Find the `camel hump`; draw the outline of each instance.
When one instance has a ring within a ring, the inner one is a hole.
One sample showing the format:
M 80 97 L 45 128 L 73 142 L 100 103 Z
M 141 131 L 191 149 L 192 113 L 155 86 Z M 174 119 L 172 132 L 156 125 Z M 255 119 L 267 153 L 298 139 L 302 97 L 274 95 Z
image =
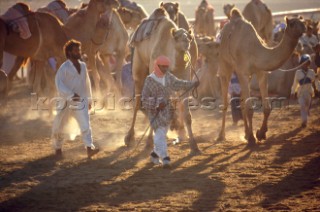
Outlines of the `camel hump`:
M 231 14 L 231 18 L 229 19 L 242 18 L 242 15 L 239 9 L 237 8 L 233 8 L 230 13 Z

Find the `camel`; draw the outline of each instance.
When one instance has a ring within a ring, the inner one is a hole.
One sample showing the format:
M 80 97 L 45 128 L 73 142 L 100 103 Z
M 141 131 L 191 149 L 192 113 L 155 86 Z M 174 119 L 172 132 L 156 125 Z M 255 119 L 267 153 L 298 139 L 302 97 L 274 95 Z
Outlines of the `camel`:
M 235 9 L 235 4 L 225 4 L 223 7 L 224 14 L 226 15 L 228 19 L 230 19 L 231 11 L 234 7 Z
M 129 51 L 127 46 L 129 37 L 128 33 L 122 20 L 117 10 L 113 10 L 111 16 L 108 36 L 106 36 L 105 41 L 102 46 L 99 47 L 99 54 L 104 64 L 104 71 L 99 73 L 107 85 L 109 84 L 116 89 L 116 93 L 120 95 L 121 81 L 121 71 L 126 53 Z M 111 74 L 113 70 L 110 70 L 110 67 L 106 64 L 108 64 L 109 57 L 115 53 L 116 59 L 116 63 L 114 68 L 116 80 L 116 84 L 115 85 L 113 77 Z
M 161 2 L 160 5 L 160 7 L 162 7 L 166 10 L 169 15 L 170 19 L 180 28 L 182 28 L 190 32 L 191 35 L 191 29 L 186 17 L 179 9 L 179 3 L 166 2 L 166 3 Z M 198 48 L 196 42 L 194 38 L 192 38 L 190 46 L 191 64 L 192 68 L 196 67 L 196 65 L 198 57 Z
M 218 140 L 219 141 L 225 140 L 225 120 L 228 103 L 227 92 L 232 72 L 236 71 L 242 91 L 241 99 L 243 100 L 241 106 L 244 119 L 245 135 L 249 145 L 254 145 L 256 141 L 252 131 L 252 125 L 253 109 L 249 108 L 251 103 L 249 93 L 249 77 L 254 74 L 258 77 L 263 107 L 264 118 L 261 128 L 257 131 L 256 136 L 258 140 L 266 139 L 267 123 L 271 110 L 267 100 L 268 93 L 267 76 L 266 71 L 273 71 L 280 67 L 290 56 L 294 50 L 298 42 L 299 37 L 303 34 L 306 29 L 304 24 L 301 19 L 297 18 L 288 19 L 286 16 L 285 20 L 287 25 L 283 39 L 276 47 L 270 48 L 266 46 L 251 23 L 246 20 L 237 8 L 232 9 L 229 23 L 225 25 L 221 33 L 221 42 L 219 58 L 219 74 L 221 82 L 221 86 L 223 102 L 223 112 L 222 125 Z
M 198 34 L 210 36 L 214 36 L 215 34 L 214 15 L 214 10 L 212 6 L 205 0 L 203 0 L 200 4 L 196 10 L 195 15 L 195 20 L 194 29 L 196 34 Z
M 111 11 L 114 8 L 118 8 L 120 3 L 116 0 L 90 0 L 88 4 L 78 11 L 70 16 L 64 26 L 64 30 L 67 36 L 71 38 L 75 39 L 81 42 L 84 47 L 89 46 L 94 42 L 92 39 L 95 33 L 96 27 L 101 15 L 107 11 Z M 95 86 L 96 91 L 99 95 L 100 89 L 100 78 L 95 62 L 95 54 L 92 54 L 92 52 L 88 51 L 88 48 L 85 48 L 84 52 L 88 58 L 88 68 L 92 77 L 93 83 Z
M 65 43 L 67 39 L 62 29 L 62 23 L 54 17 L 48 13 L 34 12 L 27 10 L 29 15 L 27 17 L 30 30 L 32 34 L 30 38 L 25 40 L 20 38 L 18 34 L 14 32 L 9 28 L 4 28 L 5 32 L 1 30 L 0 41 L 1 39 L 0 45 L 2 48 L 2 52 L 0 49 L 0 64 L 2 64 L 3 54 L 3 50 L 7 51 L 7 52 L 17 56 L 15 65 L 10 72 L 8 76 L 11 80 L 16 73 L 19 69 L 26 61 L 29 57 L 35 60 L 47 61 L 50 57 L 56 57 L 60 62 L 64 56 L 62 48 Z M 24 8 L 28 9 L 28 5 L 20 3 L 16 5 L 20 5 Z M 4 23 L 0 20 L 0 29 L 3 25 L 1 23 Z
M 251 0 L 245 7 L 243 11 L 243 15 L 254 27 L 262 39 L 263 38 L 267 43 L 271 42 L 273 26 L 273 21 L 272 14 L 269 8 L 260 0 Z M 235 8 L 235 4 L 227 4 L 222 7 L 226 16 L 230 19 L 230 13 L 233 8 Z
M 125 143 L 127 146 L 131 146 L 134 138 L 134 129 L 137 113 L 140 108 L 140 96 L 146 76 L 153 71 L 153 65 L 156 58 L 161 55 L 164 55 L 171 59 L 171 69 L 173 74 L 182 79 L 190 79 L 190 73 L 185 70 L 185 64 L 177 63 L 177 60 L 181 61 L 188 50 L 189 50 L 190 46 L 191 37 L 187 31 L 181 28 L 178 28 L 174 22 L 169 19 L 168 15 L 164 9 L 161 7 L 156 9 L 150 17 L 158 20 L 157 26 L 148 38 L 138 42 L 132 41 L 131 43 L 135 48 L 133 55 L 132 73 L 135 85 L 135 104 L 133 118 L 131 126 L 125 138 Z M 189 137 L 189 142 L 191 150 L 191 153 L 197 153 L 199 150 L 194 138 L 191 127 L 191 115 L 188 107 L 188 103 L 184 100 L 184 119 L 187 126 Z M 149 146 L 152 139 L 152 130 L 150 130 L 148 142 Z
M 293 83 L 295 72 L 296 71 L 282 71 L 285 70 L 291 69 L 299 65 L 299 54 L 294 52 L 289 58 L 280 68 L 280 69 L 268 73 L 268 94 L 273 96 L 284 97 L 289 98 L 291 93 L 291 88 Z M 259 84 L 255 75 L 253 75 L 251 80 L 250 83 L 250 89 L 252 93 L 257 93 L 260 91 L 259 88 Z
M 26 39 L 21 38 L 18 33 L 14 32 L 12 28 L 8 27 L 7 23 L 5 23 L 3 19 L 0 18 L 0 67 L 2 67 L 3 59 L 3 52 L 5 51 L 11 54 L 19 56 L 26 57 L 35 56 L 39 50 L 41 38 L 41 34 L 38 23 L 41 21 L 36 19 L 35 13 L 30 10 L 29 6 L 23 3 L 17 3 L 12 7 L 19 7 L 24 10 L 24 15 L 27 19 L 30 31 L 32 35 L 30 38 Z
M 137 11 L 124 7 L 120 7 L 118 10 L 118 12 L 121 18 L 127 29 L 130 29 L 134 31 L 136 29 L 143 19 L 147 17 L 145 14 L 137 12 Z
M 199 38 L 198 44 L 199 52 L 204 58 L 200 69 L 197 73 L 198 76 L 200 81 L 200 84 L 198 88 L 198 99 L 200 100 L 207 97 L 212 97 L 216 99 L 220 98 L 221 96 L 220 82 L 218 76 L 217 78 L 218 66 L 219 50 L 220 44 L 216 42 L 211 38 L 211 40 L 209 40 L 205 37 L 203 38 Z
M 269 43 L 270 42 L 272 37 L 273 23 L 272 13 L 265 3 L 262 2 L 262 0 L 251 0 L 245 7 L 243 11 L 243 16 L 250 22 L 251 22 L 254 27 L 261 38 L 265 40 L 265 42 Z

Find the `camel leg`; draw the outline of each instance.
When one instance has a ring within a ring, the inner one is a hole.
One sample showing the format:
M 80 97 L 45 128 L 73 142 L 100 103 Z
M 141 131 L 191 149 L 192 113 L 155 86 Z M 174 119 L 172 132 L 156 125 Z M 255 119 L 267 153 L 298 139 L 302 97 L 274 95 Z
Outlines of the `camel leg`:
M 220 63 L 220 74 L 221 72 L 220 79 L 221 85 L 222 103 L 223 103 L 222 108 L 221 107 L 223 113 L 222 116 L 222 123 L 220 132 L 217 141 L 224 141 L 225 139 L 225 122 L 228 105 L 228 88 L 231 77 L 231 75 L 232 67 L 224 62 L 225 63 Z
M 191 155 L 196 155 L 200 153 L 200 151 L 196 142 L 194 138 L 194 137 L 192 129 L 192 119 L 191 114 L 189 108 L 188 99 L 186 98 L 183 102 L 183 106 L 185 106 L 181 109 L 183 109 L 184 121 L 186 125 L 188 133 L 189 138 L 190 152 Z
M 141 100 L 141 94 L 143 87 L 144 83 L 144 79 L 147 77 L 148 71 L 143 72 L 143 70 L 149 70 L 142 64 L 140 64 L 139 59 L 135 59 L 133 65 L 133 76 L 135 84 L 135 104 L 133 113 L 133 117 L 132 121 L 131 126 L 124 140 L 126 146 L 131 147 L 134 140 L 134 129 L 137 113 L 140 108 Z M 138 55 L 136 54 L 134 55 L 138 57 Z
M 121 94 L 121 92 L 120 88 L 116 83 L 113 76 L 112 76 L 108 60 L 109 58 L 109 56 L 105 55 L 101 55 L 101 58 L 103 63 L 102 68 L 103 66 L 103 70 L 100 71 L 101 78 L 106 85 L 107 85 L 109 93 L 111 89 L 111 88 L 115 89 L 115 92 L 118 98 L 120 98 Z M 120 72 L 121 74 L 121 69 Z
M 121 91 L 122 86 L 121 81 L 121 74 L 123 63 L 125 56 L 125 52 L 123 51 L 117 51 L 118 55 L 117 53 L 117 58 L 116 58 L 117 60 L 116 65 L 114 69 L 116 74 L 116 85 L 115 89 L 118 89 L 116 90 Z
M 247 139 L 248 143 L 248 145 L 254 145 L 255 143 L 255 138 L 253 134 L 252 128 L 252 124 L 253 110 L 250 103 L 252 102 L 248 101 L 250 96 L 249 91 L 249 83 L 248 76 L 240 75 L 238 73 L 239 84 L 240 82 L 241 88 L 241 107 L 244 120 L 245 132 L 245 138 Z M 241 73 L 241 72 L 242 71 L 238 72 Z
M 267 123 L 268 125 L 268 119 L 271 112 L 271 109 L 268 100 L 266 99 L 268 95 L 268 81 L 267 74 L 263 73 L 262 73 L 257 74 L 257 75 L 259 82 L 259 86 L 262 100 L 263 110 L 264 116 L 262 125 L 260 129 L 256 131 L 256 136 L 259 141 L 267 139 L 266 138 L 266 133 L 268 130 Z

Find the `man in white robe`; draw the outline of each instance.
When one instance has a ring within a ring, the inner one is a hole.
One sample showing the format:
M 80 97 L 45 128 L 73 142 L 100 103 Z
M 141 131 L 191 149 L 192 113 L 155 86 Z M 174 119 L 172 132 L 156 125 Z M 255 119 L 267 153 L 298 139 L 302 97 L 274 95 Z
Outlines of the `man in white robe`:
M 66 43 L 64 48 L 66 56 L 69 59 L 62 64 L 57 72 L 55 80 L 56 87 L 61 101 L 58 102 L 57 114 L 53 124 L 52 133 L 53 145 L 57 156 L 62 156 L 62 145 L 65 134 L 64 129 L 68 123 L 72 116 L 77 122 L 81 131 L 82 139 L 87 150 L 88 159 L 90 158 L 99 151 L 93 144 L 89 113 L 91 106 L 90 100 L 92 95 L 91 90 L 91 85 L 85 62 L 80 61 L 81 55 L 81 43 L 71 40 Z
M 304 128 L 307 126 L 307 121 L 312 101 L 312 97 L 314 96 L 314 91 L 312 86 L 312 82 L 314 82 L 315 78 L 315 72 L 311 69 L 309 68 L 311 61 L 311 57 L 307 54 L 305 54 L 301 56 L 300 60 L 300 64 L 305 63 L 303 67 L 300 69 L 296 71 L 294 80 L 293 85 L 291 91 L 291 95 L 294 95 L 296 91 L 297 93 L 298 101 L 300 105 L 301 109 L 301 118 L 302 120 L 301 127 Z

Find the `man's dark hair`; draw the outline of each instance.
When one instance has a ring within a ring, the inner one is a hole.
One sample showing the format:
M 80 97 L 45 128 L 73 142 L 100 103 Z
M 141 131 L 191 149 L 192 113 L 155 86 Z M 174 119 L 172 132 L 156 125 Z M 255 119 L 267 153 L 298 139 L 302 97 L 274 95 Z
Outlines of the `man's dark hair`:
M 69 52 L 71 52 L 74 47 L 80 47 L 81 45 L 82 44 L 78 41 L 72 39 L 68 41 L 64 46 L 64 49 L 65 55 L 68 59 L 70 57 Z

